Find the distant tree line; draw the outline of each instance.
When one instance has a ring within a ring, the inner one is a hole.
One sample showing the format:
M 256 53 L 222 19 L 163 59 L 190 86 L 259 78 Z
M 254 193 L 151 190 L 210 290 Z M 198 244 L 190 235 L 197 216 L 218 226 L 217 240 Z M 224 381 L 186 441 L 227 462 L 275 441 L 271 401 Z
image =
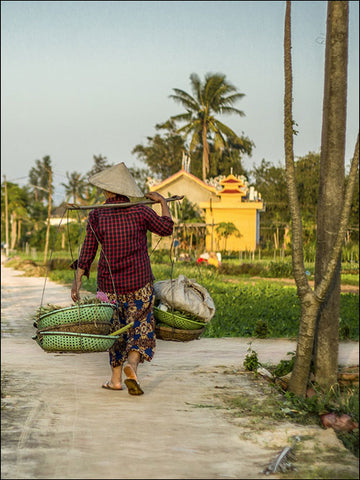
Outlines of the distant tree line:
M 272 164 L 264 159 L 249 172 L 243 166 L 244 155 L 251 156 L 255 144 L 243 134 L 239 135 L 219 120 L 219 115 L 230 114 L 242 117 L 246 114 L 233 106 L 245 96 L 228 82 L 224 74 L 206 74 L 203 82 L 196 74 L 191 74 L 190 79 L 192 94 L 176 88 L 170 98 L 182 106 L 186 112 L 173 116 L 166 121 L 155 125 L 156 134 L 147 137 L 146 144 L 137 144 L 132 152 L 145 168 L 129 168 L 144 193 L 148 190 L 147 179 L 151 177 L 161 181 L 180 170 L 184 153 L 190 156 L 190 172 L 201 179 L 230 174 L 230 170 L 236 175 L 245 175 L 260 194 L 265 204 L 265 211 L 261 213 L 260 232 L 260 248 L 265 249 L 283 246 L 288 234 L 291 240 L 290 218 L 285 173 L 285 166 Z M 21 187 L 15 183 L 7 182 L 7 190 L 10 231 L 10 249 L 24 248 L 25 244 L 41 249 L 45 238 L 49 194 L 54 194 L 54 175 L 49 186 L 50 171 L 52 171 L 51 159 L 48 155 L 36 160 L 29 173 L 29 180 L 27 186 Z M 302 217 L 305 248 L 314 248 L 316 233 L 316 214 L 320 173 L 320 153 L 310 152 L 295 162 L 296 178 Z M 112 165 L 104 155 L 93 155 L 93 164 L 90 170 L 84 174 L 78 171 L 66 172 L 67 181 L 61 183 L 65 193 L 65 198 L 61 205 L 53 205 L 52 212 L 59 212 L 64 203 L 93 204 L 102 200 L 101 192 L 87 181 L 88 177 Z M 357 180 L 346 239 L 348 244 L 358 244 L 359 238 L 358 222 L 359 214 L 359 181 Z M 199 221 L 199 211 L 187 201 L 177 215 L 183 221 Z M 1 242 L 5 243 L 5 190 L 3 181 L 1 191 Z M 61 242 L 57 247 L 64 248 L 66 241 L 63 234 Z M 193 218 L 189 218 L 189 211 L 193 213 Z M 71 229 L 77 234 L 74 224 Z

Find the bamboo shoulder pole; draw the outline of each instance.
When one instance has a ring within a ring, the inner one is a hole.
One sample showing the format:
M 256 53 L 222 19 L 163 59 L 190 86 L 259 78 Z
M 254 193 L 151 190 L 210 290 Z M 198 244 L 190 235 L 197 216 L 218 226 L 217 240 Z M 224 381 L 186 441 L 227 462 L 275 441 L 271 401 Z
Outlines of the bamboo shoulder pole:
M 130 207 L 135 205 L 144 204 L 153 204 L 158 203 L 151 200 L 140 200 L 142 201 L 128 202 L 112 204 L 101 204 L 87 205 L 67 204 L 66 207 L 69 210 L 89 210 L 97 208 L 123 208 Z M 166 198 L 165 199 L 166 202 L 169 202 L 178 200 L 182 200 L 185 196 L 178 196 L 174 195 L 174 196 Z

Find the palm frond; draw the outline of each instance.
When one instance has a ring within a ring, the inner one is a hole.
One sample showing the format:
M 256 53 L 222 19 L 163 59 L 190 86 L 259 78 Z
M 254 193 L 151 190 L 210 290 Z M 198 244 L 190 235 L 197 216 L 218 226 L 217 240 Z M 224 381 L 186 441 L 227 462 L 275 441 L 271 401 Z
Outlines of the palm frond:
M 173 120 L 178 121 L 191 121 L 192 117 L 193 117 L 192 113 L 188 112 L 186 113 L 179 114 L 169 117 Z
M 228 137 L 237 137 L 236 133 L 229 127 L 220 121 L 216 119 L 215 118 L 213 122 L 214 126 L 214 130 L 216 130 L 220 132 Z
M 178 133 L 185 133 L 187 135 L 192 131 L 194 130 L 194 125 L 193 123 L 189 123 L 185 125 L 178 129 Z
M 235 93 L 235 94 L 227 96 L 228 97 L 222 97 L 222 103 L 225 105 L 232 105 L 243 98 L 246 95 L 242 93 Z
M 223 150 L 227 145 L 227 141 L 223 136 L 220 131 L 216 131 L 215 135 L 214 136 L 214 146 L 215 150 Z
M 189 109 L 193 111 L 197 111 L 199 109 L 199 105 L 193 97 L 187 93 L 182 90 L 174 88 L 175 95 L 170 95 L 169 98 L 172 98 L 175 102 L 179 103 L 185 107 L 187 109 Z
M 198 145 L 199 145 L 201 141 L 199 132 L 197 131 L 195 131 L 192 137 L 190 144 L 190 151 L 191 151 L 195 150 Z
M 199 77 L 196 73 L 192 73 L 190 76 L 191 87 L 195 97 L 199 101 L 197 102 L 202 103 L 202 85 L 201 81 Z
M 217 75 L 208 78 L 205 84 L 204 89 L 204 93 L 205 103 L 209 104 L 215 111 L 218 105 L 221 94 L 221 88 L 223 84 L 225 76 Z
M 246 116 L 245 115 L 245 113 L 243 111 L 236 108 L 235 107 L 221 106 L 220 109 L 220 113 L 223 114 L 237 114 L 242 117 Z
M 187 134 L 188 134 L 192 131 L 197 132 L 201 132 L 202 130 L 202 123 L 200 119 L 196 119 L 192 121 L 178 129 L 178 133 L 183 132 L 184 132 Z

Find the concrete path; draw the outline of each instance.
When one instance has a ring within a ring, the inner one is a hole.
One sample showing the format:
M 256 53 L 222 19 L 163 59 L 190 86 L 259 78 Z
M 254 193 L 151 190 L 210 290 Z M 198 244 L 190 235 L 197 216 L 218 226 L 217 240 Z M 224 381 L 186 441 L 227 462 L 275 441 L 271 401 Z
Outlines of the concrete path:
M 43 298 L 42 305 L 47 303 L 71 305 L 70 288 L 47 281 L 44 290 L 44 278 L 29 278 L 10 268 L 5 268 L 1 264 L 2 326 L 1 353 L 2 381 L 2 479 L 11 479 L 260 479 L 269 477 L 262 473 L 264 468 L 279 452 L 279 442 L 274 442 L 274 431 L 269 437 L 265 433 L 245 439 L 240 425 L 229 418 L 220 406 L 218 395 L 224 389 L 234 393 L 252 389 L 250 376 L 237 374 L 242 365 L 251 339 L 241 338 L 201 339 L 185 343 L 158 341 L 154 361 L 139 366 L 139 376 L 145 395 L 138 397 L 130 396 L 126 390 L 117 392 L 104 390 L 99 386 L 109 378 L 108 352 L 84 354 L 53 354 L 44 352 L 31 337 L 35 332 L 31 318 Z M 295 350 L 295 343 L 287 340 L 252 340 L 252 348 L 256 351 L 261 362 L 275 364 L 287 358 L 287 353 Z M 358 342 L 347 342 L 340 345 L 339 363 L 343 365 L 357 365 L 359 361 Z M 287 437 L 299 431 L 289 424 L 281 427 L 281 445 L 287 446 Z M 321 436 L 323 429 L 315 426 L 310 430 Z M 327 437 L 331 443 L 337 441 L 334 434 Z

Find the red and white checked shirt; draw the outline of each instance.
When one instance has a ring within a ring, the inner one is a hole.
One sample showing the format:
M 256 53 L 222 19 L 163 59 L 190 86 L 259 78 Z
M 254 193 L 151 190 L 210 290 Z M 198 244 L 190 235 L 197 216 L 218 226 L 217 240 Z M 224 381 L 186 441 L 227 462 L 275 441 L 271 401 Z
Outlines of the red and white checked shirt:
M 87 231 L 78 261 L 78 267 L 85 270 L 85 275 L 89 276 L 90 267 L 95 258 L 100 242 L 101 248 L 97 271 L 97 287 L 99 291 L 114 293 L 114 285 L 117 294 L 132 292 L 141 288 L 154 279 L 150 263 L 147 246 L 147 231 L 163 236 L 171 235 L 173 231 L 173 220 L 166 216 L 160 216 L 147 205 L 134 205 L 130 207 L 120 208 L 110 207 L 95 209 L 89 213 Z M 125 197 L 118 194 L 115 201 L 113 197 L 104 203 L 120 203 L 129 200 Z

